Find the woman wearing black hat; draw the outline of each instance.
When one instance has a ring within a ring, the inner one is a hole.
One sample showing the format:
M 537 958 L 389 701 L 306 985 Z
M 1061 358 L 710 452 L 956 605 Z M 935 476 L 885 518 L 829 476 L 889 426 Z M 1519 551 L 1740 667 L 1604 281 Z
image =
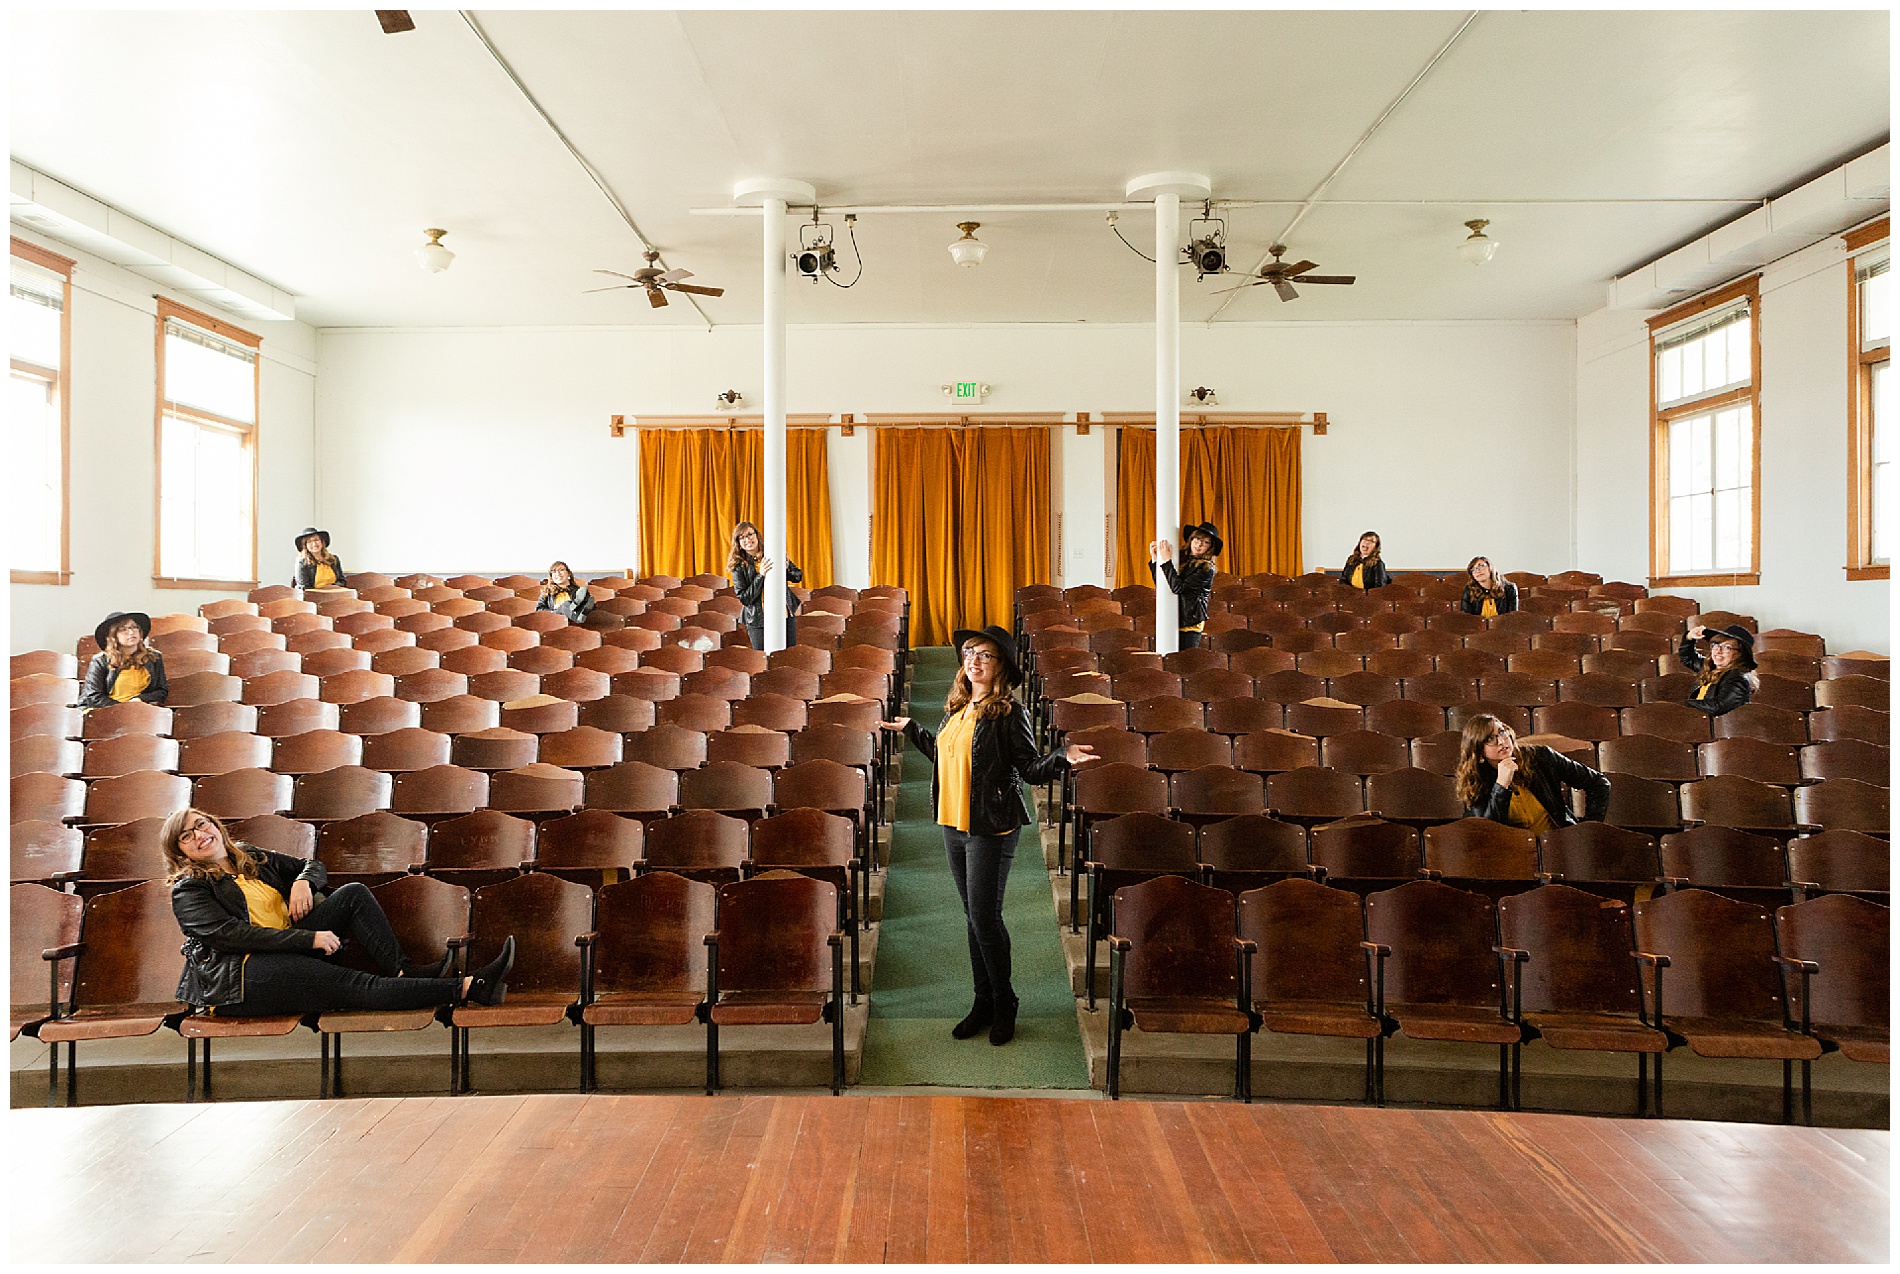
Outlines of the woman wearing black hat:
M 1158 566 L 1168 585 L 1177 596 L 1179 637 L 1178 649 L 1189 649 L 1201 645 L 1216 570 L 1215 561 L 1225 546 L 1214 524 L 1209 522 L 1183 528 L 1182 562 L 1178 570 L 1172 560 L 1173 548 L 1166 539 L 1150 543 L 1151 576 Z
M 113 612 L 95 628 L 94 638 L 101 650 L 89 663 L 78 706 L 91 709 L 136 698 L 161 707 L 167 703 L 168 687 L 162 655 L 146 643 L 151 629 L 151 619 L 143 613 Z
M 302 589 L 347 587 L 347 581 L 339 559 L 330 552 L 331 535 L 328 531 L 308 526 L 294 538 L 298 553 L 293 570 L 292 586 Z
M 1381 557 L 1382 541 L 1377 532 L 1369 530 L 1363 533 L 1339 574 L 1339 581 L 1355 589 L 1368 590 L 1384 586 L 1390 582 L 1388 573 Z
M 1679 659 L 1688 670 L 1697 675 L 1697 688 L 1686 705 L 1715 717 L 1749 702 L 1758 683 L 1752 651 L 1755 636 L 1739 625 L 1716 630 L 1697 625 L 1689 629 L 1679 649 Z M 1708 652 L 1706 658 L 1697 651 L 1696 642 L 1706 638 Z
M 1011 948 L 1002 913 L 1007 880 L 1023 825 L 1031 816 L 1023 784 L 1047 782 L 1065 767 L 1085 763 L 1096 755 L 1090 747 L 1074 744 L 1042 756 L 1037 755 L 1027 714 L 1010 693 L 1022 680 L 1013 641 L 1001 627 L 990 626 L 980 631 L 959 630 L 952 635 L 962 660 L 945 705 L 944 721 L 935 734 L 908 717 L 881 723 L 884 730 L 901 731 L 933 764 L 932 804 L 943 833 L 951 871 L 965 911 L 975 996 L 971 1012 L 951 1030 L 954 1038 L 966 1040 L 987 1028 L 992 1045 L 1003 1045 L 1013 1038 L 1018 1002 L 1011 980 Z

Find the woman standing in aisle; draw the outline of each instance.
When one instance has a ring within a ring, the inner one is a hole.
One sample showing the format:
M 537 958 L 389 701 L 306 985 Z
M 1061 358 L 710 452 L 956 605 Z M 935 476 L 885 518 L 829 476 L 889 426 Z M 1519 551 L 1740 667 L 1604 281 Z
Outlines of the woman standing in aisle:
M 1008 877 L 1023 825 L 1032 818 L 1023 784 L 1047 782 L 1066 767 L 1083 764 L 1096 756 L 1090 747 L 1074 744 L 1042 756 L 1036 752 L 1027 713 L 1010 693 L 1022 680 L 1013 641 L 1001 627 L 990 626 L 980 631 L 957 630 L 952 638 L 962 660 L 946 701 L 942 726 L 934 733 L 906 716 L 880 723 L 885 730 L 900 731 L 933 763 L 932 804 L 942 829 L 950 868 L 965 911 L 975 1000 L 969 1014 L 951 1029 L 954 1039 L 967 1039 L 987 1029 L 991 1045 L 1003 1045 L 1013 1038 L 1018 1006 L 1011 979 L 1011 944 L 1002 913 Z
M 1354 551 L 1349 556 L 1339 575 L 1340 582 L 1356 589 L 1368 590 L 1384 586 L 1390 581 L 1381 556 L 1381 538 L 1375 531 L 1366 531 L 1361 536 Z
M 1150 543 L 1151 576 L 1157 566 L 1177 598 L 1179 636 L 1178 649 L 1196 648 L 1201 645 L 1216 568 L 1215 562 L 1225 546 L 1214 524 L 1209 522 L 1184 528 L 1183 559 L 1178 571 L 1172 559 L 1174 549 L 1166 539 Z
M 586 585 L 577 583 L 568 565 L 563 561 L 556 560 L 551 566 L 546 578 L 542 581 L 536 607 L 536 611 L 551 611 L 560 614 L 572 623 L 581 623 L 594 607 L 595 601 Z
M 762 557 L 762 541 L 758 528 L 749 521 L 742 521 L 734 527 L 726 572 L 743 607 L 741 618 L 746 627 L 753 649 L 762 651 L 766 649 L 764 638 L 764 577 L 774 569 L 775 563 L 769 558 Z M 800 604 L 789 586 L 803 580 L 802 570 L 790 560 L 786 564 L 786 620 L 785 645 L 796 644 L 795 614 Z
M 168 686 L 162 654 L 147 643 L 151 628 L 150 618 L 142 613 L 112 612 L 95 629 L 94 638 L 101 651 L 90 660 L 78 704 L 87 709 L 137 699 L 160 707 L 167 704 Z
M 1467 568 L 1468 580 L 1461 598 L 1461 608 L 1464 613 L 1488 618 L 1516 611 L 1518 607 L 1518 593 L 1516 585 L 1496 574 L 1487 558 L 1480 556 L 1472 559 Z
M 294 538 L 298 553 L 293 570 L 292 586 L 301 589 L 347 587 L 347 581 L 339 559 L 330 552 L 331 537 L 328 531 L 308 526 Z

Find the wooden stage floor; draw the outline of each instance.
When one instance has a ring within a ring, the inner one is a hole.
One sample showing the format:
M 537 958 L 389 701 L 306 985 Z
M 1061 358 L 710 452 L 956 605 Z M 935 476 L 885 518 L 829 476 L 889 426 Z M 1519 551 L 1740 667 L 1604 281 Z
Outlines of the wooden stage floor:
M 9 1112 L 13 1261 L 1128 1261 L 1886 1261 L 1889 1249 L 1889 1132 L 1433 1110 L 958 1096 L 608 1096 L 530 1095 L 130 1106 Z

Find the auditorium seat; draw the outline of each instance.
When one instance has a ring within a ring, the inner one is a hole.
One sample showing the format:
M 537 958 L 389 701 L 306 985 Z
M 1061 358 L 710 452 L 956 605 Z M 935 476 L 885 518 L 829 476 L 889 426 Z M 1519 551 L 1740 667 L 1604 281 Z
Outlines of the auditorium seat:
M 1424 869 L 1431 879 L 1450 878 L 1460 888 L 1473 890 L 1495 898 L 1537 886 L 1539 869 L 1537 836 L 1528 831 L 1478 817 L 1467 817 L 1424 828 Z
M 10 889 L 10 933 L 11 967 L 10 1040 L 17 1040 L 23 1030 L 32 1035 L 72 998 L 76 947 L 79 943 L 85 902 L 78 896 L 30 883 L 19 883 L 17 877 Z
M 711 886 L 663 872 L 606 886 L 598 893 L 594 943 L 590 944 L 579 1018 L 581 1029 L 582 1091 L 591 1093 L 597 1086 L 595 1062 L 596 1032 L 600 1026 L 682 1025 L 704 1020 L 709 982 L 707 935 L 715 931 L 716 892 Z
M 297 819 L 321 822 L 348 819 L 392 807 L 395 782 L 391 775 L 357 765 L 344 765 L 297 777 L 287 806 Z
M 1852 778 L 1831 778 L 1798 788 L 1794 791 L 1794 815 L 1796 824 L 1803 828 L 1856 831 L 1872 834 L 1888 834 L 1890 830 L 1889 789 Z
M 180 745 L 174 740 L 156 735 L 126 734 L 83 744 L 82 764 L 69 770 L 52 764 L 35 767 L 39 772 L 74 774 L 89 780 L 128 774 L 143 770 L 178 772 L 180 765 Z M 16 743 L 14 750 L 15 760 L 19 759 L 21 744 Z M 55 742 L 44 737 L 41 742 Z
M 78 820 L 85 826 L 108 826 L 127 823 L 144 818 L 162 818 L 185 807 L 192 799 L 191 781 L 176 775 L 147 770 L 96 780 L 83 787 L 84 806 Z M 39 780 L 52 780 L 56 776 L 33 775 L 13 780 L 12 818 L 43 818 L 48 822 L 72 815 L 47 815 L 40 812 L 30 793 L 25 803 L 21 799 L 22 785 Z M 74 780 L 58 779 L 57 782 L 81 786 Z M 261 771 L 240 772 L 254 774 Z
M 33 882 L 64 889 L 81 875 L 84 844 L 84 837 L 78 829 L 54 822 L 17 819 L 10 824 L 11 856 L 10 878 L 14 883 Z
M 1696 745 L 1707 742 L 1713 737 L 1709 717 L 1703 713 L 1679 703 L 1651 703 L 1620 709 L 1621 732 L 1626 735 L 1646 735 Z
M 1804 714 L 1751 702 L 1740 706 L 1714 718 L 1712 724 L 1715 739 L 1746 737 L 1797 748 L 1810 741 Z
M 1812 742 L 1856 740 L 1881 746 L 1889 746 L 1889 713 L 1852 705 L 1818 710 L 1808 716 L 1809 737 Z
M 1779 840 L 1720 825 L 1706 825 L 1662 837 L 1660 847 L 1661 878 L 1670 889 L 1695 887 L 1771 907 L 1789 902 L 1789 875 L 1785 851 Z
M 499 713 L 501 726 L 508 729 L 539 735 L 553 734 L 578 726 L 579 705 L 573 701 L 539 693 L 518 700 L 506 701 L 501 704 Z
M 430 829 L 422 868 L 428 875 L 473 889 L 516 876 L 536 854 L 536 824 L 530 819 L 520 818 L 491 808 L 434 823 Z
M 1604 821 L 1616 827 L 1659 835 L 1679 830 L 1683 823 L 1677 787 L 1672 783 L 1615 772 L 1606 772 L 1612 788 Z
M 1261 813 L 1247 813 L 1200 825 L 1196 839 L 1196 855 L 1201 864 L 1201 882 L 1235 893 L 1264 886 L 1292 876 L 1312 877 L 1313 873 L 1306 856 L 1306 831 L 1296 824 L 1279 821 Z
M 489 1027 L 546 1027 L 563 1025 L 581 1001 L 586 948 L 593 940 L 594 891 L 545 873 L 529 873 L 475 890 L 472 901 L 467 968 L 479 968 L 497 958 L 504 939 L 512 934 L 516 943 L 514 964 L 507 977 L 507 1001 L 491 1006 L 468 1002 L 449 1009 L 454 1093 L 471 1088 L 472 1030 Z
M 1690 744 L 1649 735 L 1625 734 L 1601 741 L 1598 751 L 1601 770 L 1672 783 L 1690 783 L 1700 778 L 1696 748 Z
M 315 773 L 343 766 L 359 766 L 362 761 L 362 739 L 358 736 L 340 731 L 319 729 L 274 739 L 269 767 L 280 774 L 295 775 Z
M 389 806 L 394 812 L 405 815 L 452 815 L 472 812 L 488 804 L 489 783 L 487 774 L 456 765 L 444 765 L 393 776 Z
M 1835 895 L 1779 909 L 1774 919 L 1791 1020 L 1798 1023 L 1802 1034 L 1818 1041 L 1825 1052 L 1837 1049 L 1849 1060 L 1887 1068 L 1890 1063 L 1890 909 L 1847 895 Z M 1804 1120 L 1812 1124 L 1811 1061 L 1802 1058 Z
M 1686 822 L 1703 823 L 1786 836 L 1794 826 L 1789 790 L 1735 775 L 1718 775 L 1684 784 L 1680 792 L 1682 816 Z
M 509 770 L 535 763 L 539 756 L 540 737 L 532 733 L 500 726 L 489 729 L 465 732 L 451 737 L 450 764 L 487 772 Z
M 1423 829 L 1431 825 L 1455 821 L 1463 817 L 1464 809 L 1451 778 L 1408 765 L 1388 771 L 1369 775 L 1366 780 L 1368 810 L 1373 816 Z
M 338 706 L 338 729 L 364 738 L 419 727 L 423 717 L 422 705 L 392 696 L 369 699 Z
M 1549 830 L 1539 841 L 1539 871 L 1552 882 L 1576 887 L 1599 895 L 1631 902 L 1655 892 L 1661 871 L 1658 845 L 1653 837 L 1603 822 L 1587 821 Z

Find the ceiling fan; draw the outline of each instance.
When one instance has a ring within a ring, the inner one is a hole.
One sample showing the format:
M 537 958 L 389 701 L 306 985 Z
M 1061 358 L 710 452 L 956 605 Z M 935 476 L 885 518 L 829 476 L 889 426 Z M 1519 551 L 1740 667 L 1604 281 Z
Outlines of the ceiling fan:
M 723 289 L 687 284 L 680 281 L 692 277 L 692 272 L 684 269 L 660 270 L 656 264 L 660 253 L 648 250 L 643 254 L 648 265 L 630 275 L 610 270 L 598 269 L 594 271 L 631 281 L 627 283 L 585 290 L 586 293 L 637 287 L 645 289 L 650 304 L 655 308 L 667 306 L 666 290 L 715 297 L 723 295 Z
M 1221 294 L 1263 284 L 1271 284 L 1282 302 L 1296 299 L 1299 294 L 1291 284 L 1295 279 L 1302 284 L 1349 285 L 1355 283 L 1355 276 L 1333 275 L 1312 275 L 1305 272 L 1316 268 L 1317 264 L 1307 259 L 1288 266 L 1280 260 L 1286 249 L 1285 245 L 1275 244 L 1268 249 L 1273 259 L 1272 263 L 1261 268 L 1250 282 L 1226 290 Z

